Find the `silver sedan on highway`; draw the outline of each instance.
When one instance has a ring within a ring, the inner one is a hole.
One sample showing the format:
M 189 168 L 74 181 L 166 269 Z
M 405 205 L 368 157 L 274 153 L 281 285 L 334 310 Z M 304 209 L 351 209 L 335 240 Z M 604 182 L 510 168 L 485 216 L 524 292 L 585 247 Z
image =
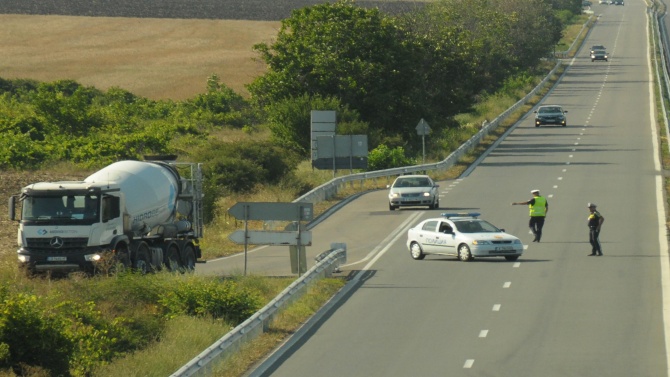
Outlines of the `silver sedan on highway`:
M 434 182 L 428 175 L 405 175 L 397 177 L 393 184 L 388 186 L 389 190 L 388 198 L 389 200 L 389 209 L 392 211 L 400 207 L 407 206 L 427 206 L 431 209 L 435 209 L 439 207 L 439 194 L 438 189 L 439 185 Z

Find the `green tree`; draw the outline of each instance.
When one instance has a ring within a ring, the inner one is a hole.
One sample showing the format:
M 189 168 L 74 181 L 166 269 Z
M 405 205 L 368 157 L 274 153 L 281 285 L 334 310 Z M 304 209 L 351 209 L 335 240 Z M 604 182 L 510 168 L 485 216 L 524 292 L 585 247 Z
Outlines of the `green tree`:
M 231 126 L 241 128 L 254 120 L 250 115 L 250 105 L 244 98 L 225 85 L 220 83 L 218 75 L 213 75 L 208 79 L 207 86 L 207 92 L 199 95 L 187 102 L 188 106 L 192 112 L 192 116 L 199 120 L 205 120 L 209 123 L 215 126 Z
M 293 11 L 290 17 L 283 21 L 275 42 L 271 45 L 263 43 L 253 46 L 268 67 L 267 73 L 253 81 L 248 87 L 253 99 L 262 107 L 284 100 L 305 95 L 310 96 L 334 97 L 360 113 L 363 120 L 369 123 L 371 128 L 383 129 L 391 133 L 402 131 L 407 125 L 403 118 L 416 118 L 414 103 L 407 98 L 408 89 L 413 85 L 413 70 L 410 53 L 401 29 L 397 27 L 394 19 L 383 15 L 376 9 L 366 9 L 354 6 L 352 1 L 340 1 L 332 4 L 326 3 Z
M 364 133 L 368 125 L 360 121 L 358 113 L 347 106 L 342 104 L 340 100 L 334 97 L 323 97 L 319 95 L 310 96 L 306 93 L 299 96 L 282 99 L 266 107 L 266 117 L 269 129 L 272 133 L 272 139 L 274 143 L 296 151 L 304 158 L 310 158 L 311 138 L 311 110 L 332 110 L 337 112 L 337 134 L 345 134 Z

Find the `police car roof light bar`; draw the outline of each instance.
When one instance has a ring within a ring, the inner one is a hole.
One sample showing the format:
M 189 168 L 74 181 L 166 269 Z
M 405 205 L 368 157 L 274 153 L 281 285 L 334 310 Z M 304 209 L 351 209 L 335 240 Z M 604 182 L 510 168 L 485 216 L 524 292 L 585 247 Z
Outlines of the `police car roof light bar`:
M 440 215 L 447 218 L 458 217 L 471 217 L 476 218 L 482 214 L 474 212 L 470 212 L 468 213 L 443 213 Z

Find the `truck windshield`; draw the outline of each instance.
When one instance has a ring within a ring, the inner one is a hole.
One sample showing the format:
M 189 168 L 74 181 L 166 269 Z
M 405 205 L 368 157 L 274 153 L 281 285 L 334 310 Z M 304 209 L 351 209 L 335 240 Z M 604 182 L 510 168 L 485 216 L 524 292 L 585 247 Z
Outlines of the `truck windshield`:
M 28 196 L 23 199 L 22 219 L 28 221 L 51 220 L 68 220 L 76 222 L 83 221 L 85 222 L 98 221 L 100 212 L 100 198 L 96 195 L 65 195 L 61 196 Z

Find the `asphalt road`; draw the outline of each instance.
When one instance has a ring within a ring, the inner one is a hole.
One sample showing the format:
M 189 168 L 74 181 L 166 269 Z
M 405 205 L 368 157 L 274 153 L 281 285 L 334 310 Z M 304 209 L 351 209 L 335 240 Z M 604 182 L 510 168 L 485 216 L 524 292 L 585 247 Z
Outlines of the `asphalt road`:
M 663 286 L 668 290 L 668 260 L 663 207 L 662 182 L 652 108 L 651 83 L 654 78 L 648 60 L 647 21 L 643 2 L 627 2 L 625 7 L 594 5 L 593 10 L 603 15 L 561 80 L 542 104 L 560 104 L 568 110 L 568 127 L 535 127 L 529 115 L 466 176 L 458 180 L 441 182 L 441 206 L 439 210 L 410 209 L 388 212 L 384 191 L 369 193 L 352 201 L 313 229 L 314 246 L 307 249 L 310 257 L 328 248 L 329 242 L 345 242 L 350 256 L 345 271 L 356 274 L 350 290 L 295 343 L 275 355 L 279 362 L 262 375 L 285 376 L 668 376 Z M 477 259 L 466 264 L 451 257 L 428 256 L 424 261 L 411 260 L 405 245 L 407 228 L 425 218 L 455 210 L 475 210 L 495 224 L 522 238 L 528 249 L 516 263 L 498 259 Z M 528 209 L 510 203 L 530 199 L 530 189 L 539 189 L 548 199 L 550 207 L 541 243 L 532 243 L 527 227 Z M 287 248 L 265 248 L 248 253 L 249 272 L 289 274 Z M 589 257 L 586 202 L 595 202 L 605 219 L 601 235 L 604 257 Z M 240 268 L 240 256 L 198 266 L 198 273 L 219 273 Z M 603 43 L 611 54 L 610 62 L 590 62 L 588 46 Z

